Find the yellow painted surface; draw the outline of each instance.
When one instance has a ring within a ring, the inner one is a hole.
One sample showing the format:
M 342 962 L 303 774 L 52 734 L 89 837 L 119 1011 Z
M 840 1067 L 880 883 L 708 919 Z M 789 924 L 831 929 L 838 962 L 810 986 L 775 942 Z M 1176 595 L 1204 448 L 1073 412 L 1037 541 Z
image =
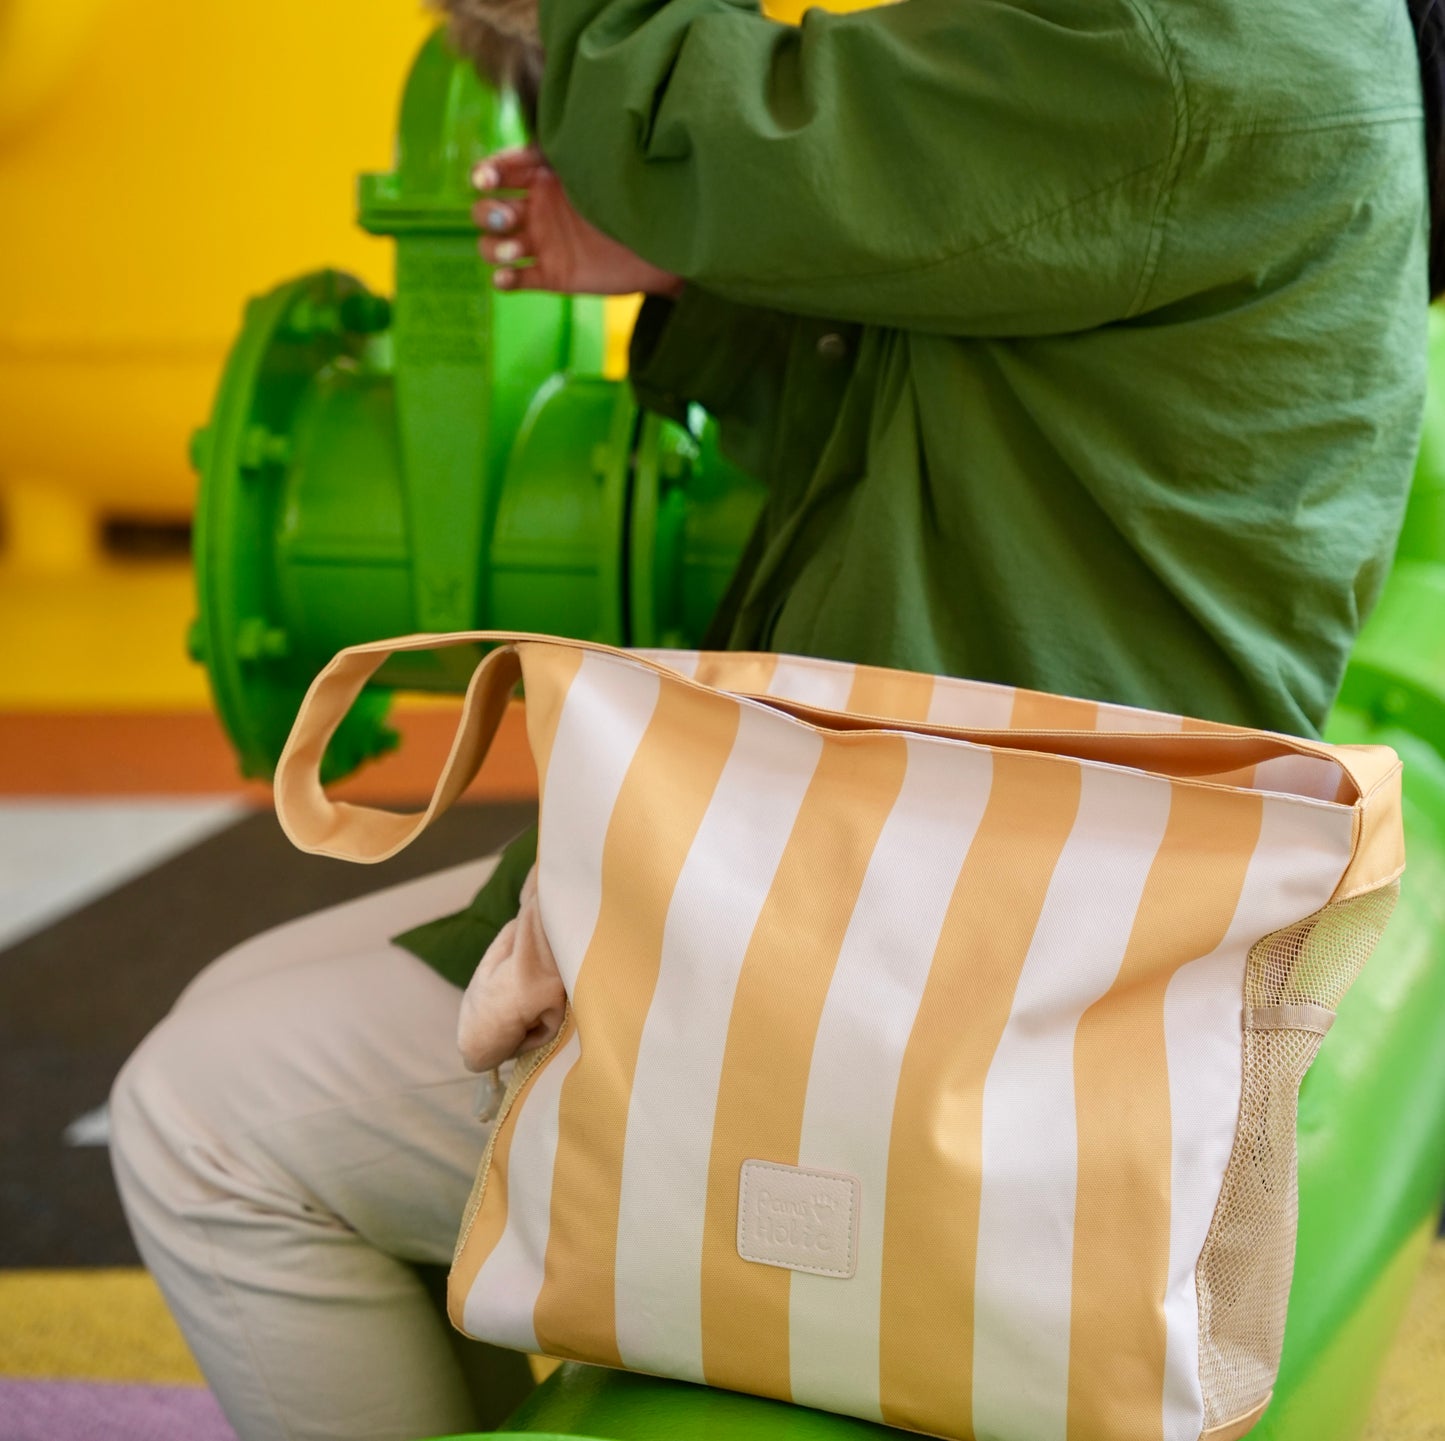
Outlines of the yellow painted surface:
M 642 302 L 642 296 L 609 297 L 605 304 L 606 346 L 604 355 L 603 372 L 609 379 L 624 379 L 628 372 L 628 349 L 633 326 Z
M 546 1379 L 558 1369 L 562 1362 L 556 1359 L 538 1355 L 530 1355 L 528 1359 L 533 1378 L 539 1384 Z
M 0 141 L 30 121 L 70 79 L 79 60 L 92 43 L 101 13 L 111 0 L 0 0 Z
M 0 1271 L 0 1377 L 66 1379 L 163 1384 L 203 1384 L 199 1372 L 152 1279 L 138 1268 L 82 1271 Z
M 245 298 L 301 272 L 335 265 L 389 291 L 390 245 L 365 236 L 352 224 L 355 175 L 389 166 L 398 96 L 411 58 L 429 23 L 419 5 L 387 0 L 256 0 L 245 6 L 197 4 L 189 0 L 0 0 L 0 295 L 0 476 L 59 485 L 129 514 L 185 514 L 193 502 L 185 441 L 204 416 Z M 796 0 L 774 0 L 773 13 L 792 20 L 805 8 Z M 857 0 L 834 0 L 834 8 L 861 8 Z M 621 343 L 614 331 L 612 371 Z
M 804 13 L 813 8 L 820 8 L 837 13 L 850 13 L 876 7 L 888 3 L 896 3 L 896 0 L 763 0 L 763 10 L 772 18 L 794 24 L 798 23 Z
M 419 4 L 389 0 L 254 0 L 240 7 L 183 0 L 0 0 L 0 342 L 0 475 L 54 482 L 131 513 L 189 512 L 193 486 L 185 454 L 189 432 L 205 417 L 224 354 L 237 330 L 244 299 L 296 274 L 330 265 L 353 271 L 389 291 L 392 248 L 353 226 L 355 174 L 389 167 L 401 84 L 429 24 Z
M 97 555 L 93 523 L 97 512 L 184 518 L 193 508 L 195 483 L 187 458 L 188 436 L 205 419 L 246 298 L 300 273 L 327 266 L 353 271 L 377 289 L 391 292 L 392 246 L 361 233 L 353 222 L 356 174 L 389 167 L 401 84 L 430 23 L 419 5 L 387 0 L 254 0 L 246 7 L 199 5 L 187 0 L 0 0 L 0 308 L 0 503 L 7 511 L 9 545 L 0 561 L 0 708 L 152 709 L 207 705 L 204 677 L 183 654 L 183 631 L 193 612 L 186 578 L 173 566 L 105 566 Z M 622 377 L 637 299 L 609 301 L 606 374 Z M 802 0 L 770 0 L 770 14 L 796 21 Z M 863 8 L 856 0 L 830 0 L 830 9 Z
M 211 705 L 204 671 L 185 655 L 185 632 L 195 608 L 189 564 L 173 562 L 98 567 L 74 573 L 25 573 L 0 564 L 0 711 L 200 710 Z
M 1445 1240 L 1435 1239 L 1431 1245 L 1418 1278 L 1398 1336 L 1387 1361 L 1363 1441 L 1445 1441 Z

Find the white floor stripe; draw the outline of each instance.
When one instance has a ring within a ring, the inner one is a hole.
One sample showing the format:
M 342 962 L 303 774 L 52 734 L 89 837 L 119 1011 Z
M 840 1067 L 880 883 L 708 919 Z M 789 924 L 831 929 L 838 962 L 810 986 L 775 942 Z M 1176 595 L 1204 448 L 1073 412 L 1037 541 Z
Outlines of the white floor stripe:
M 974 1428 L 980 1441 L 1063 1441 L 1066 1436 L 1077 1150 L 1074 1068 L 1075 1032 L 1085 1010 L 1108 991 L 1118 975 L 1145 884 L 1167 822 L 1171 791 L 1168 782 L 1083 768 L 1079 813 L 1053 875 L 1004 1032 L 986 1078 L 983 1101 L 983 1170 L 975 1289 Z
M 626 1132 L 616 1265 L 617 1335 L 623 1361 L 638 1368 L 696 1380 L 702 1380 L 701 1255 L 714 1115 L 734 992 L 751 937 L 821 752 L 820 737 L 760 708 L 743 707 L 736 743 L 675 889 L 666 925 L 659 978 L 641 1042 Z
M 66 1126 L 62 1135 L 63 1142 L 66 1146 L 78 1148 L 99 1147 L 109 1147 L 110 1129 L 108 1105 L 104 1103 L 77 1117 Z
M 209 797 L 182 800 L 46 801 L 8 800 L 0 804 L 0 949 L 11 946 L 233 823 L 250 809 L 240 802 Z
M 846 1280 L 796 1273 L 791 1278 L 790 1346 L 792 1394 L 798 1402 L 880 1419 L 879 1340 L 882 1252 L 889 1141 L 900 1068 L 955 884 L 987 802 L 992 770 L 991 752 L 918 740 L 909 743 L 909 766 L 900 796 L 880 836 L 843 945 L 822 1014 L 809 1078 L 799 1165 L 855 1175 L 861 1184 L 856 1275 Z

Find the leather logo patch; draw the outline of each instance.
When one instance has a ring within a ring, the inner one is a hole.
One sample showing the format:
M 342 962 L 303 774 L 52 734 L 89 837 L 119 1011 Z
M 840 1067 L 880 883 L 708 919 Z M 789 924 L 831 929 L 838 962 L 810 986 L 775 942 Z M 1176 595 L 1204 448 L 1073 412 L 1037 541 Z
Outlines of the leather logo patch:
M 749 1159 L 741 1168 L 737 1236 L 738 1253 L 744 1260 L 817 1275 L 845 1279 L 853 1276 L 857 1266 L 856 1243 L 861 1187 L 856 1177 Z

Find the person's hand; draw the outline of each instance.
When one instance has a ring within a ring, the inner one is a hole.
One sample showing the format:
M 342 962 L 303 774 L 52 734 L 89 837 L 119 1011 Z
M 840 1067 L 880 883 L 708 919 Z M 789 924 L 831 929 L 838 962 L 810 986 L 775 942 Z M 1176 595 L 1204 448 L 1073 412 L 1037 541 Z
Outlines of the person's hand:
M 571 294 L 619 295 L 639 292 L 676 297 L 684 284 L 679 278 L 653 266 L 588 223 L 571 206 L 557 177 L 534 146 L 494 154 L 474 168 L 472 180 L 483 197 L 471 212 L 483 234 L 478 246 L 484 259 L 495 266 L 494 285 L 503 290 L 539 290 Z M 499 191 L 523 192 L 500 196 Z

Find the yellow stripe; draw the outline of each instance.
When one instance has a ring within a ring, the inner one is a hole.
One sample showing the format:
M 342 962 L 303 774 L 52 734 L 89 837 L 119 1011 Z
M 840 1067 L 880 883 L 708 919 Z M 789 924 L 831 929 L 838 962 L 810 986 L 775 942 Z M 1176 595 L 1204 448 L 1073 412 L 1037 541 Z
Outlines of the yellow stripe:
M 73 1380 L 201 1386 L 205 1383 L 152 1277 L 142 1269 L 0 1270 L 0 1377 L 45 1380 Z M 65 1432 L 62 1415 L 51 1424 L 55 1435 Z
M 615 1319 L 615 1267 L 625 1131 L 638 1053 L 661 962 L 664 929 L 674 888 L 733 746 L 740 714 L 736 701 L 664 680 L 651 720 L 629 768 L 609 821 L 602 861 L 602 900 L 597 924 L 575 983 L 572 1006 L 581 1042 L 581 1056 L 563 1083 L 544 1278 L 533 1315 L 538 1343 L 549 1354 L 620 1366 Z
M 1216 784 L 1246 790 L 1253 788 L 1256 778 L 1257 764 L 1251 764 L 1210 772 L 1201 778 Z
M 772 683 L 778 664 L 778 656 L 770 653 L 746 653 L 708 652 L 701 655 L 693 678 L 700 683 L 739 694 L 759 696 L 766 695 Z
M 981 1179 L 984 1081 L 1006 1023 L 1050 881 L 1075 819 L 1082 784 L 1077 764 L 999 751 L 984 815 L 953 892 L 928 981 L 904 1055 L 894 1111 L 889 1159 L 880 1325 L 880 1399 L 885 1422 L 928 1433 L 971 1434 L 974 1294 Z
M 1224 724 L 1187 716 L 1182 718 L 1180 731 L 1184 734 L 1211 734 L 1236 728 Z
M 470 1226 L 463 1235 L 448 1278 L 447 1297 L 448 1316 L 454 1326 L 463 1331 L 465 1307 L 481 1269 L 496 1247 L 505 1231 L 508 1217 L 508 1171 L 510 1148 L 525 1094 L 545 1066 L 539 1065 L 518 1091 L 510 1109 L 498 1124 L 491 1146 L 491 1157 L 486 1170 L 485 1186 Z M 480 1174 L 474 1185 L 483 1184 Z M 561 1042 L 566 1038 L 564 1033 L 557 1038 Z
M 1008 727 L 1015 730 L 1093 730 L 1097 729 L 1099 706 L 1093 701 L 1020 689 L 1016 693 Z
M 701 1274 L 703 1364 L 710 1383 L 791 1400 L 789 1344 L 790 1271 L 742 1260 L 737 1253 L 737 1210 L 741 1165 L 750 1158 L 797 1165 L 808 1074 L 821 1012 L 849 921 L 881 830 L 900 792 L 907 764 L 907 744 L 901 737 L 828 738 L 746 952 L 730 1017 L 712 1137 Z
M 1166 1335 L 1164 1309 L 1170 1246 L 1171 1117 L 1164 1020 L 1165 991 L 1176 970 L 1218 948 L 1233 920 L 1263 819 L 1259 796 L 1174 784 L 1167 827 L 1149 874 L 1120 971 L 1110 991 L 1084 1013 L 1075 1038 L 1075 1076 L 1078 1146 L 1068 1418 L 1070 1437 L 1118 1435 L 1142 1438 L 1161 1435 Z
M 934 693 L 935 679 L 932 675 L 859 665 L 855 671 L 855 676 L 846 708 L 856 715 L 882 717 L 905 721 L 927 721 Z

